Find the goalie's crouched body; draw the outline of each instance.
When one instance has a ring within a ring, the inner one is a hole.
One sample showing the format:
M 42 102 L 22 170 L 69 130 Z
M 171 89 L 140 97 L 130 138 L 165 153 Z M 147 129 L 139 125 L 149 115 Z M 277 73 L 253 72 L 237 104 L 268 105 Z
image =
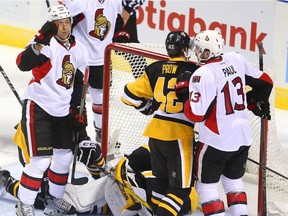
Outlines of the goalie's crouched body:
M 98 215 L 104 215 L 110 212 L 114 215 L 126 216 L 143 215 L 148 216 L 153 214 L 144 205 L 150 205 L 152 191 L 152 187 L 155 179 L 151 172 L 150 153 L 149 147 L 146 144 L 141 146 L 125 157 L 119 157 L 107 162 L 105 169 L 111 176 L 106 175 L 94 181 L 91 181 L 84 185 L 78 186 L 68 184 L 64 195 L 64 199 L 75 207 L 79 213 L 89 212 Z M 185 207 L 187 211 L 182 213 L 194 212 L 197 206 L 199 199 L 194 187 L 193 187 L 190 194 L 191 200 L 190 205 Z M 122 154 L 117 153 L 118 156 Z
M 127 216 L 142 215 L 152 215 L 142 203 L 138 201 L 135 197 L 128 193 L 111 178 L 107 176 L 104 176 L 100 178 L 97 177 L 93 180 L 83 185 L 77 185 L 67 184 L 63 199 L 74 209 L 79 213 L 89 212 L 95 215 L 104 215 L 110 213 L 110 211 L 115 215 Z M 136 195 L 149 204 L 151 199 L 152 187 L 155 179 L 152 174 L 151 169 L 149 146 L 145 144 L 134 150 L 131 154 L 121 158 L 117 158 L 107 163 L 106 168 L 107 171 L 114 171 L 114 178 L 126 187 L 131 188 Z M 98 157 L 94 156 L 98 151 L 99 145 L 92 145 L 89 140 L 83 140 L 83 145 L 79 144 L 80 152 L 78 159 L 86 164 L 93 164 L 93 163 L 88 162 Z M 182 212 L 185 213 L 195 211 L 198 203 L 198 195 L 193 187 L 190 194 L 192 199 L 190 206 L 187 206 L 187 212 Z M 12 182 L 11 177 L 15 180 L 13 184 L 18 182 L 11 176 L 9 182 Z M 0 182 L 1 180 L 1 170 L 0 172 Z M 7 190 L 8 186 L 4 184 Z M 89 145 L 91 149 L 87 148 Z

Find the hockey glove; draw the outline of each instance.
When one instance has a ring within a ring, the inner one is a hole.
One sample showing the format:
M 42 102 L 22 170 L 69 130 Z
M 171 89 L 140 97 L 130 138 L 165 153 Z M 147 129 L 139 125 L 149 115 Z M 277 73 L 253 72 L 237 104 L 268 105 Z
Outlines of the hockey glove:
M 189 98 L 189 82 L 191 75 L 192 77 L 192 72 L 188 71 L 187 71 L 180 73 L 177 77 L 176 85 L 175 88 L 175 92 L 178 99 L 183 103 L 185 103 Z
M 57 25 L 53 22 L 47 21 L 41 28 L 35 36 L 34 41 L 40 44 L 46 45 L 50 45 L 50 41 L 53 36 L 57 34 L 58 29 Z
M 160 103 L 157 102 L 151 98 L 152 99 L 149 99 L 142 103 L 145 104 L 140 107 L 136 108 L 138 110 L 143 114 L 145 115 L 149 115 L 153 114 L 155 110 L 157 110 L 160 104 Z
M 78 132 L 84 129 L 87 125 L 87 113 L 85 109 L 83 112 L 81 118 L 80 117 L 79 112 L 79 108 L 76 108 L 70 107 L 69 115 L 68 120 L 69 120 L 69 124 L 73 130 Z
M 253 114 L 262 118 L 269 120 L 271 120 L 270 109 L 270 104 L 268 100 L 264 101 L 257 101 L 252 98 L 253 93 L 251 91 L 246 94 L 247 95 L 247 99 L 248 109 L 253 112 Z
M 81 162 L 86 165 L 86 167 L 89 172 L 94 179 L 99 179 L 100 177 L 100 173 L 101 173 L 97 166 L 102 167 L 105 165 L 105 161 L 102 155 L 101 149 L 99 144 L 93 141 L 89 140 L 84 140 L 79 143 L 79 149 L 77 157 L 77 160 Z
M 84 140 L 79 143 L 79 152 L 78 150 L 77 160 L 81 162 L 87 166 L 98 160 L 102 155 L 100 145 L 97 143 L 93 141 L 89 140 Z
M 122 5 L 126 11 L 130 13 L 130 14 L 134 12 L 132 11 L 135 11 L 139 6 L 143 5 L 143 4 L 145 0 L 122 0 Z
M 114 34 L 113 41 L 113 42 L 120 43 L 128 43 L 130 40 L 130 34 L 124 30 L 122 30 Z

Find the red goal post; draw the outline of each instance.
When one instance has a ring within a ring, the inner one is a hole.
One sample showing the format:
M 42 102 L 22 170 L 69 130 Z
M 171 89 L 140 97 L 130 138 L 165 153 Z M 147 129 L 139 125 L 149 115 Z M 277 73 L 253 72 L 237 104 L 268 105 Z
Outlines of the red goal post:
M 105 52 L 104 66 L 103 89 L 103 105 L 102 136 L 102 144 L 101 142 L 102 149 L 102 153 L 105 159 L 107 154 L 109 141 L 108 139 L 109 135 L 109 108 L 111 104 L 109 101 L 111 100 L 110 93 L 111 89 L 115 86 L 115 80 L 117 76 L 114 75 L 115 71 L 111 65 L 119 64 L 120 65 L 124 63 L 126 59 L 121 58 L 121 55 L 119 58 L 122 62 L 115 60 L 114 64 L 113 63 L 112 55 L 116 56 L 115 51 L 119 53 L 129 53 L 133 55 L 144 57 L 151 60 L 151 62 L 158 60 L 167 60 L 168 56 L 162 53 L 153 52 L 153 51 L 145 49 L 137 48 L 137 44 L 133 44 L 127 45 L 123 44 L 111 43 L 106 47 Z M 134 150 L 133 148 L 134 146 L 129 146 L 124 153 L 129 153 Z M 132 72 L 127 76 L 133 77 Z M 156 45 L 151 45 L 155 49 Z M 164 49 L 160 45 L 159 49 Z M 122 86 L 122 91 L 124 90 L 124 86 Z M 139 114 L 133 113 L 136 115 L 142 116 Z M 139 71 L 139 74 L 143 72 L 144 71 Z M 137 148 L 137 143 L 134 147 Z M 122 70 L 125 70 L 124 66 Z M 121 94 L 123 92 L 117 92 Z M 113 81 L 113 76 L 115 78 Z M 110 80 L 112 84 L 110 85 Z M 110 134 L 111 139 L 112 134 Z M 123 144 L 125 148 L 125 144 L 123 143 Z M 121 120 L 125 121 L 125 119 Z M 137 142 L 139 140 L 134 141 Z M 138 132 L 141 133 L 141 131 Z M 117 84 L 118 86 L 118 81 Z

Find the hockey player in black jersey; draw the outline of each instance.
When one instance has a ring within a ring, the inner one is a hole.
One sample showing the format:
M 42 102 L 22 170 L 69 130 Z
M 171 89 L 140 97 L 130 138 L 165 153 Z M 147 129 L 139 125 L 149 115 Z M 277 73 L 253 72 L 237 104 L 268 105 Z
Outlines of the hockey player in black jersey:
M 158 61 L 147 66 L 142 76 L 134 82 L 126 84 L 121 100 L 127 105 L 133 106 L 143 114 L 151 114 L 151 109 L 155 111 L 143 134 L 149 137 L 149 145 L 151 152 L 151 157 L 152 173 L 156 177 L 151 199 L 153 211 L 157 216 L 163 216 L 176 215 L 187 212 L 190 208 L 192 196 L 190 198 L 191 189 L 194 185 L 193 170 L 193 130 L 194 124 L 184 116 L 184 103 L 177 97 L 181 97 L 181 91 L 188 92 L 188 81 L 191 75 L 198 67 L 195 63 L 188 62 L 191 44 L 190 38 L 185 32 L 179 31 L 168 33 L 165 43 L 167 52 L 170 57 L 168 61 Z M 176 89 L 177 80 L 180 82 Z

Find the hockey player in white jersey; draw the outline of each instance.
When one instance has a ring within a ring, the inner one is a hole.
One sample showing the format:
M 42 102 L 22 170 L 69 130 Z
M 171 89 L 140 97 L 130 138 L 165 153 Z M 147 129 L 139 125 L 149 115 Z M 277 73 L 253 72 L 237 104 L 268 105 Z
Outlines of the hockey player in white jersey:
M 227 196 L 229 210 L 232 215 L 248 215 L 246 194 L 244 188 L 242 178 L 245 171 L 245 164 L 247 160 L 249 148 L 252 142 L 252 138 L 249 120 L 249 113 L 248 106 L 254 113 L 262 118 L 270 119 L 269 98 L 273 85 L 271 78 L 265 73 L 253 66 L 240 54 L 233 52 L 222 54 L 224 44 L 224 40 L 222 36 L 219 32 L 211 30 L 208 30 L 198 33 L 194 39 L 194 52 L 198 59 L 199 63 L 205 63 L 205 65 L 196 70 L 192 75 L 189 82 L 189 99 L 185 104 L 185 113 L 188 118 L 195 122 L 199 122 L 199 140 L 196 150 L 196 162 L 195 173 L 197 177 L 196 189 L 199 195 L 204 215 L 210 215 L 225 216 L 224 204 L 219 195 L 218 190 L 218 183 L 221 179 L 224 190 Z M 246 94 L 245 85 L 252 86 L 252 91 Z M 262 105 L 257 106 L 258 103 Z
M 69 170 L 73 155 L 72 151 L 73 145 L 71 141 L 73 136 L 73 131 L 79 131 L 86 127 L 87 123 L 85 112 L 80 119 L 78 109 L 82 93 L 84 72 L 87 65 L 87 54 L 85 50 L 85 46 L 71 34 L 72 18 L 66 6 L 52 6 L 48 10 L 49 20 L 43 25 L 34 38 L 17 57 L 16 61 L 18 68 L 22 71 L 28 71 L 32 70 L 32 78 L 24 93 L 23 100 L 22 119 L 17 129 L 22 133 L 24 138 L 21 147 L 24 153 L 30 157 L 30 161 L 25 166 L 21 177 L 18 195 L 20 201 L 17 206 L 16 214 L 19 216 L 34 216 L 34 212 L 33 205 L 43 179 L 44 172 L 48 169 L 49 189 L 50 196 L 47 200 L 48 205 L 55 206 L 55 202 L 63 196 L 68 178 Z
M 89 69 L 90 73 L 89 78 L 89 93 L 92 103 L 92 108 L 97 142 L 101 142 L 102 120 L 103 89 L 103 76 L 104 54 L 105 49 L 108 44 L 112 43 L 112 39 L 116 38 L 129 41 L 131 35 L 122 28 L 124 23 L 121 15 L 123 11 L 122 0 L 100 0 L 96 1 L 86 0 L 64 0 L 63 2 L 70 10 L 74 19 L 74 24 L 73 33 L 79 40 L 83 42 L 88 52 Z M 143 0 L 135 0 L 131 1 L 127 0 L 126 6 L 133 8 L 143 3 Z

